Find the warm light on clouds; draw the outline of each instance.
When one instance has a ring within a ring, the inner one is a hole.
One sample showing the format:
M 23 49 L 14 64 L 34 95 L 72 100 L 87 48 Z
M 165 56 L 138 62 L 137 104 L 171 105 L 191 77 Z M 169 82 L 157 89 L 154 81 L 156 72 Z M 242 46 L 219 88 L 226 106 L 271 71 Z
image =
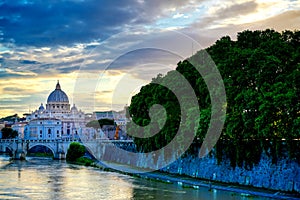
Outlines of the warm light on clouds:
M 257 0 L 256 3 L 258 4 L 257 9 L 254 13 L 251 13 L 247 15 L 240 15 L 239 19 L 235 22 L 239 24 L 251 23 L 269 18 L 277 15 L 283 12 L 288 11 L 291 6 L 295 9 L 300 9 L 300 2 L 298 1 L 293 1 L 295 2 L 290 1 L 286 1 L 270 0 L 267 1 L 263 0 Z M 231 23 L 233 23 L 232 20 Z
M 0 117 L 17 113 L 21 116 L 29 110 L 34 110 L 42 103 L 46 103 L 47 97 L 55 88 L 58 79 L 62 88 L 67 94 L 71 103 L 76 103 L 77 107 L 88 112 L 96 110 L 105 110 L 113 108 L 122 109 L 122 105 L 130 103 L 130 97 L 138 92 L 138 88 L 147 83 L 159 73 L 165 74 L 169 70 L 174 69 L 179 61 L 190 56 L 198 50 L 208 46 L 224 35 L 229 35 L 234 39 L 238 32 L 246 30 L 273 28 L 278 31 L 289 29 L 294 30 L 300 28 L 300 1 L 282 0 L 242 0 L 238 1 L 220 0 L 215 1 L 195 0 L 184 1 L 180 0 L 169 1 L 153 0 L 149 1 L 139 0 L 134 1 L 128 0 L 120 1 L 118 5 L 111 1 L 100 2 L 96 0 L 88 1 L 36 1 L 29 4 L 22 1 L 6 1 L 0 4 Z
M 57 75 L 55 78 L 46 76 L 44 76 L 37 78 L 20 78 L 4 79 L 0 79 L 0 92 L 1 90 L 0 100 L 1 104 L 0 109 L 1 110 L 0 117 L 3 117 L 12 114 L 18 113 L 21 117 L 23 113 L 27 113 L 30 109 L 32 111 L 38 108 L 41 103 L 46 103 L 48 95 L 54 90 L 58 79 L 60 80 L 63 90 L 69 94 L 69 98 L 72 97 L 73 92 L 74 88 L 74 80 L 77 74 L 71 73 L 66 76 Z M 11 109 L 4 109 L 9 107 Z

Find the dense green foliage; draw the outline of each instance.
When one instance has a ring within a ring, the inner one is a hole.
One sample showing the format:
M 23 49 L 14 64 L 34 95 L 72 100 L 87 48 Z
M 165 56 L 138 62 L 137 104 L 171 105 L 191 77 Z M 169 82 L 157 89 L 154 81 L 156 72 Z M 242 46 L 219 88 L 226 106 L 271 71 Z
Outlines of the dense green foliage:
M 6 127 L 1 129 L 2 135 L 2 139 L 9 139 L 16 138 L 18 136 L 18 132 L 17 131 L 12 129 L 13 128 L 8 128 Z
M 181 83 L 174 77 L 175 69 L 164 76 L 160 74 L 149 84 L 143 87 L 139 93 L 133 97 L 129 109 L 131 120 L 142 127 L 150 124 L 149 109 L 153 104 L 160 104 L 166 109 L 167 115 L 166 123 L 158 134 L 149 138 L 141 138 L 135 137 L 134 140 L 139 150 L 146 152 L 161 148 L 171 141 L 179 126 L 186 123 L 187 127 L 198 127 L 193 124 L 199 124 L 194 142 L 201 143 L 207 131 L 211 117 L 211 101 L 207 86 L 203 80 L 203 76 L 214 76 L 211 72 L 200 75 L 195 67 L 205 68 L 211 62 L 207 59 L 206 52 L 210 55 L 219 70 L 224 82 L 226 92 L 227 104 L 226 122 L 216 148 L 219 161 L 225 156 L 230 158 L 232 167 L 241 166 L 250 167 L 259 161 L 261 153 L 263 150 L 276 161 L 282 154 L 283 149 L 287 150 L 291 159 L 300 160 L 299 142 L 293 139 L 300 139 L 300 31 L 286 31 L 279 33 L 273 30 L 257 31 L 246 31 L 238 33 L 236 42 L 227 36 L 223 37 L 214 44 L 206 49 L 198 52 L 187 60 L 178 63 L 176 70 L 188 80 L 196 95 L 200 111 L 200 119 L 195 121 L 191 114 L 196 108 L 189 108 L 185 121 L 180 121 L 180 105 L 171 91 L 159 85 L 160 83 L 169 82 L 174 85 Z M 128 134 L 140 132 L 131 121 L 128 125 Z M 150 135 L 153 126 L 144 131 L 145 136 Z
M 77 164 L 87 166 L 95 166 L 94 161 L 88 158 L 82 157 L 78 158 L 77 158 L 75 162 Z
M 79 143 L 77 142 L 72 142 L 69 147 L 68 152 L 67 150 L 66 160 L 69 162 L 74 162 L 79 158 L 83 156 L 84 156 L 85 152 L 85 147 Z
M 40 157 L 53 157 L 53 154 L 51 153 L 38 152 L 36 153 L 27 153 L 26 157 L 27 156 Z
M 86 124 L 87 127 L 100 128 L 102 128 L 104 124 L 105 125 L 115 125 L 114 120 L 110 119 L 98 119 L 100 120 L 95 120 L 91 121 Z
M 223 37 L 207 50 L 218 67 L 223 77 L 226 89 L 227 101 L 227 116 L 222 138 L 230 141 L 231 146 L 222 141 L 218 142 L 228 151 L 231 159 L 232 166 L 255 163 L 259 160 L 260 153 L 263 149 L 272 157 L 274 162 L 281 156 L 282 148 L 282 143 L 281 139 L 286 139 L 286 147 L 289 151 L 291 158 L 299 158 L 299 148 L 293 139 L 300 139 L 300 80 L 300 31 L 286 31 L 281 34 L 272 30 L 267 30 L 263 31 L 245 31 L 238 34 L 237 41 L 233 41 L 228 37 Z
M 178 130 L 178 126 L 180 121 L 180 116 L 181 112 L 179 107 L 179 103 L 173 93 L 166 88 L 162 86 L 157 84 L 152 83 L 142 88 L 138 96 L 133 97 L 131 102 L 130 111 L 132 117 L 136 124 L 142 127 L 146 126 L 150 123 L 149 108 L 155 104 L 158 104 L 163 106 L 167 112 L 167 118 L 163 127 L 160 127 L 164 124 L 164 120 L 158 116 L 161 116 L 163 111 L 156 112 L 157 117 L 153 116 L 153 121 L 157 121 L 147 129 L 138 128 L 129 126 L 132 124 L 128 124 L 128 133 L 139 132 L 143 132 L 146 138 L 147 142 L 145 142 L 145 139 L 135 138 L 135 142 L 139 151 L 149 152 L 152 151 L 157 150 L 168 144 L 171 141 Z M 158 134 L 152 136 L 154 131 Z

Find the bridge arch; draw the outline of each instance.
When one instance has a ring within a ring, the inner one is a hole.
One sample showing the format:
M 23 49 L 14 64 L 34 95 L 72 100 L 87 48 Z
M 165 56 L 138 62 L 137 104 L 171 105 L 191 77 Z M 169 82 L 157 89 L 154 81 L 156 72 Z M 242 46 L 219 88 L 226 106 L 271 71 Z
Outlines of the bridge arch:
M 36 146 L 43 146 L 50 150 L 54 156 L 53 158 L 59 160 L 66 159 L 67 150 L 72 142 L 78 142 L 82 144 L 91 155 L 97 159 L 101 159 L 105 155 L 109 154 L 109 150 L 111 146 L 116 146 L 123 149 L 128 149 L 127 147 L 133 146 L 133 141 L 129 140 L 125 141 L 101 140 L 94 140 L 82 142 L 82 141 L 78 139 L 68 140 L 56 139 L 58 140 L 28 140 L 16 139 L 10 140 L 4 139 L 0 139 L 0 151 L 4 151 L 7 148 L 11 150 L 13 154 L 13 159 L 26 159 L 27 152 Z M 134 151 L 134 149 L 130 148 L 129 147 L 129 151 Z
M 6 146 L 6 152 L 10 154 L 8 155 L 12 155 L 13 153 L 13 148 L 9 146 Z M 9 151 L 7 151 L 8 148 Z
M 8 153 L 11 157 L 14 151 L 13 147 L 12 147 L 9 145 L 2 144 L 1 146 L 0 144 L 0 149 L 1 153 Z
M 28 149 L 27 150 L 26 154 L 28 154 L 29 151 L 38 146 L 42 146 L 45 147 L 51 151 L 53 155 L 54 158 L 56 154 L 56 153 L 54 149 L 49 145 L 41 143 L 36 144 L 30 145 Z
M 12 144 L 10 143 L 1 143 L 0 146 L 0 151 L 5 151 L 7 148 L 12 151 L 13 149 Z

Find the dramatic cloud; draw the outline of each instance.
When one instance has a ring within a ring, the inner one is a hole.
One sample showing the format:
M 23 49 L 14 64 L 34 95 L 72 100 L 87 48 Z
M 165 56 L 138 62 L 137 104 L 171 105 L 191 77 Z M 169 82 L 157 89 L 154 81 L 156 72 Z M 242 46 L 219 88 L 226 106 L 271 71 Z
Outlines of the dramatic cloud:
M 66 45 L 72 43 L 90 42 L 96 38 L 104 39 L 115 33 L 123 31 L 123 28 L 149 24 L 160 18 L 168 15 L 168 10 L 177 9 L 185 5 L 190 5 L 189 1 L 173 0 L 175 1 L 162 1 L 158 0 L 148 1 L 123 0 L 118 2 L 110 1 L 87 0 L 83 1 L 45 1 L 41 0 L 37 1 L 27 1 L 18 0 L 14 1 L 3 1 L 0 5 L 0 24 L 2 35 L 2 40 L 4 43 L 11 42 L 21 45 L 45 46 L 50 45 Z
M 21 114 L 37 107 L 41 102 L 45 103 L 47 96 L 55 87 L 56 80 L 60 80 L 63 89 L 68 94 L 71 102 L 75 102 L 79 108 L 88 111 L 109 109 L 113 96 L 120 95 L 120 99 L 128 95 L 117 89 L 118 85 L 136 85 L 131 94 L 136 93 L 140 85 L 145 84 L 159 73 L 164 74 L 175 67 L 178 61 L 188 57 L 200 49 L 209 46 L 222 36 L 228 35 L 235 39 L 237 33 L 246 29 L 250 30 L 271 28 L 280 31 L 287 29 L 294 30 L 300 28 L 300 2 L 289 0 L 242 0 L 237 2 L 228 0 L 218 0 L 214 1 L 202 0 L 174 0 L 170 1 L 154 0 L 124 0 L 120 1 L 84 0 L 45 1 L 41 0 L 0 0 L 0 115 L 3 116 L 17 112 Z M 120 106 L 128 99 L 121 102 L 114 102 Z

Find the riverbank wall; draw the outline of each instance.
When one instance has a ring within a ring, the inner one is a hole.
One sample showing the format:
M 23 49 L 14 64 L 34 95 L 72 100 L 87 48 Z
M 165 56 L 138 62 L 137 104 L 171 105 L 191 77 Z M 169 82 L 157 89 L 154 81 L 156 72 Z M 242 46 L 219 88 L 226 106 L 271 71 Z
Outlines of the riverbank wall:
M 159 171 L 177 175 L 184 175 L 205 180 L 231 184 L 235 184 L 244 186 L 248 186 L 273 190 L 288 192 L 296 192 L 300 194 L 300 166 L 298 162 L 284 158 L 278 160 L 276 164 L 273 164 L 271 158 L 262 153 L 260 161 L 250 169 L 246 169 L 243 167 L 231 167 L 229 159 L 224 159 L 219 164 L 213 150 L 210 154 L 203 158 L 200 158 L 195 155 L 187 154 L 161 169 Z M 152 157 L 141 156 L 138 160 L 134 159 L 129 159 L 118 155 L 119 151 L 113 146 L 109 147 L 106 147 L 101 157 L 105 160 L 110 160 L 116 162 L 141 168 L 152 168 L 149 165 L 145 166 L 145 163 L 153 163 L 152 167 L 155 169 L 154 165 L 159 166 L 164 165 L 164 158 L 162 154 L 154 162 Z
M 218 164 L 214 155 L 208 155 L 207 157 L 201 158 L 193 156 L 188 156 L 179 159 L 161 170 L 161 171 L 176 174 L 185 175 L 193 177 L 225 183 L 235 184 L 255 187 L 268 189 L 289 192 L 296 192 L 300 193 L 300 167 L 297 162 L 284 159 L 279 160 L 276 164 L 272 164 L 272 160 L 265 155 L 263 155 L 258 164 L 253 166 L 250 170 L 243 167 L 231 167 L 229 161 L 225 160 Z

